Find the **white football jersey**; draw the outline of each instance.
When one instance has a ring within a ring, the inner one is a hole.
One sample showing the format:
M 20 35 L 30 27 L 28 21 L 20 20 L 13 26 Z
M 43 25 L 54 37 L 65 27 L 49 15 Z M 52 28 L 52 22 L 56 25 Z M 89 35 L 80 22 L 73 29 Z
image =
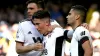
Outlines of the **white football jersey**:
M 84 56 L 84 51 L 82 47 L 82 45 L 85 41 L 89 40 L 90 41 L 91 49 L 92 47 L 92 39 L 88 30 L 81 26 L 80 26 L 76 28 L 73 34 L 72 40 L 71 41 L 70 50 L 71 56 Z
M 55 20 L 51 19 L 50 22 L 51 20 L 51 25 L 56 25 L 60 26 L 58 22 Z
M 25 46 L 30 45 L 36 42 L 37 39 L 38 41 L 39 36 L 41 39 L 42 36 L 37 30 L 34 25 L 33 25 L 31 21 L 26 21 L 19 23 L 19 27 L 17 32 L 16 41 L 25 43 L 23 45 Z M 19 54 L 21 56 L 39 56 L 40 55 L 40 51 L 33 51 L 35 50 L 28 52 L 29 53 Z
M 36 39 L 37 41 L 40 36 L 41 40 L 43 36 L 40 34 L 32 23 L 31 21 L 24 21 L 20 23 L 19 24 L 19 25 L 16 37 L 16 41 L 21 42 L 25 43 L 24 44 L 24 46 L 30 45 L 36 42 Z M 39 51 L 34 51 L 33 49 L 33 51 L 27 53 L 21 54 L 18 55 L 22 56 L 40 56 L 41 52 Z M 55 20 L 51 20 L 51 24 L 54 25 L 54 24 L 59 25 Z
M 58 27 L 56 28 L 50 33 L 46 36 L 45 36 L 43 41 L 44 45 L 44 50 L 42 56 L 64 56 L 65 48 L 64 50 L 65 47 L 64 46 L 65 42 L 64 44 L 65 39 L 64 41 L 65 38 L 64 35 L 65 30 L 61 28 Z M 66 34 L 67 34 L 67 33 L 66 32 Z M 66 37 L 67 39 L 67 36 Z

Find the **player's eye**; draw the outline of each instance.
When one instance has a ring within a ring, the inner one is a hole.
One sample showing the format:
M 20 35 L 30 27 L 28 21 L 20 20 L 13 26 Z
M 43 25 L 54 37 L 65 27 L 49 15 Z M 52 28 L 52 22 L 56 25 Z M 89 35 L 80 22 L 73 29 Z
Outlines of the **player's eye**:
M 27 9 L 33 10 L 35 8 L 29 8 Z
M 71 13 L 68 13 L 68 15 L 71 15 Z
M 39 25 L 41 23 L 34 23 L 34 25 Z

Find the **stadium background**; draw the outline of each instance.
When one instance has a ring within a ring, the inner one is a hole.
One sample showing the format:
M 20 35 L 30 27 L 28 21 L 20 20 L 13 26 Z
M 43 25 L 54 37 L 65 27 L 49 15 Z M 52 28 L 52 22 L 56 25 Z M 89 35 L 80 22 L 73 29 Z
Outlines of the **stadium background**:
M 14 42 L 16 35 L 17 28 L 18 26 L 18 22 L 26 18 L 27 16 L 26 1 L 29 1 L 27 0 L 0 0 L 0 56 L 1 54 L 1 49 L 3 48 L 1 48 L 3 44 L 5 46 L 3 51 L 8 55 L 6 56 L 17 56 L 14 48 L 15 46 L 15 42 Z M 72 5 L 79 4 L 85 6 L 88 10 L 87 14 L 87 18 L 85 19 L 85 23 L 86 21 L 89 25 L 90 29 L 90 33 L 93 38 L 93 46 L 94 50 L 93 48 L 94 53 L 93 56 L 100 56 L 100 4 L 99 0 L 54 0 L 56 1 L 52 0 L 44 0 L 45 4 L 45 5 L 48 9 L 48 5 L 47 7 L 48 4 L 49 6 L 51 1 L 58 6 L 61 10 L 58 12 L 61 12 L 61 15 L 59 16 L 63 16 L 63 19 L 66 20 L 66 18 L 65 18 L 68 12 L 68 11 Z M 65 28 L 70 30 L 72 28 L 68 25 L 67 24 L 66 26 L 67 22 L 64 22 L 61 18 L 59 22 L 59 19 L 58 22 Z M 67 41 L 68 46 L 70 45 L 69 41 L 68 43 Z M 94 7 L 92 6 L 93 4 L 94 6 Z M 63 22 L 65 23 L 62 23 Z

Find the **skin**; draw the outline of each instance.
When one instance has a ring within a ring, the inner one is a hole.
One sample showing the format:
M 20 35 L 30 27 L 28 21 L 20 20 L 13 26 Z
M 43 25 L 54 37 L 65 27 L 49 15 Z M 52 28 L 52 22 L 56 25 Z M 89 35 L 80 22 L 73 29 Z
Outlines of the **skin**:
M 52 28 L 50 24 L 49 19 L 35 19 L 35 17 L 33 21 L 36 28 L 41 34 L 47 35 L 47 33 L 51 30 L 48 30 Z
M 35 12 L 39 10 L 38 5 L 37 7 L 36 3 L 29 3 L 27 6 L 27 10 L 28 8 L 27 13 L 29 18 L 32 18 L 32 16 Z

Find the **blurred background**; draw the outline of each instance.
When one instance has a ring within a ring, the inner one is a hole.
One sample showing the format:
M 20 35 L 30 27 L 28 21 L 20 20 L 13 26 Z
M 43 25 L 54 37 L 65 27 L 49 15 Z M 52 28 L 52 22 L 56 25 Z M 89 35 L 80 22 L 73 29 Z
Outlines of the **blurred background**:
M 88 23 L 89 25 L 89 27 L 90 33 L 93 39 L 93 53 L 94 51 L 93 56 L 100 56 L 100 5 L 99 7 L 100 3 L 99 0 L 44 0 L 45 5 L 45 9 L 49 11 L 51 15 L 51 18 L 57 20 L 57 21 L 63 28 L 71 30 L 72 29 L 69 24 L 68 26 L 67 23 L 66 17 L 68 13 L 71 6 L 74 5 L 78 4 L 82 5 L 86 7 L 88 11 L 87 12 L 87 16 L 85 20 L 84 18 L 84 22 Z M 27 18 L 27 7 L 26 2 L 29 0 L 0 0 L 0 56 L 2 55 L 3 56 L 17 56 L 17 53 L 15 51 L 15 39 L 18 26 L 18 22 L 20 22 L 22 20 Z M 66 42 L 68 47 L 69 45 L 70 47 L 70 43 L 68 42 Z

